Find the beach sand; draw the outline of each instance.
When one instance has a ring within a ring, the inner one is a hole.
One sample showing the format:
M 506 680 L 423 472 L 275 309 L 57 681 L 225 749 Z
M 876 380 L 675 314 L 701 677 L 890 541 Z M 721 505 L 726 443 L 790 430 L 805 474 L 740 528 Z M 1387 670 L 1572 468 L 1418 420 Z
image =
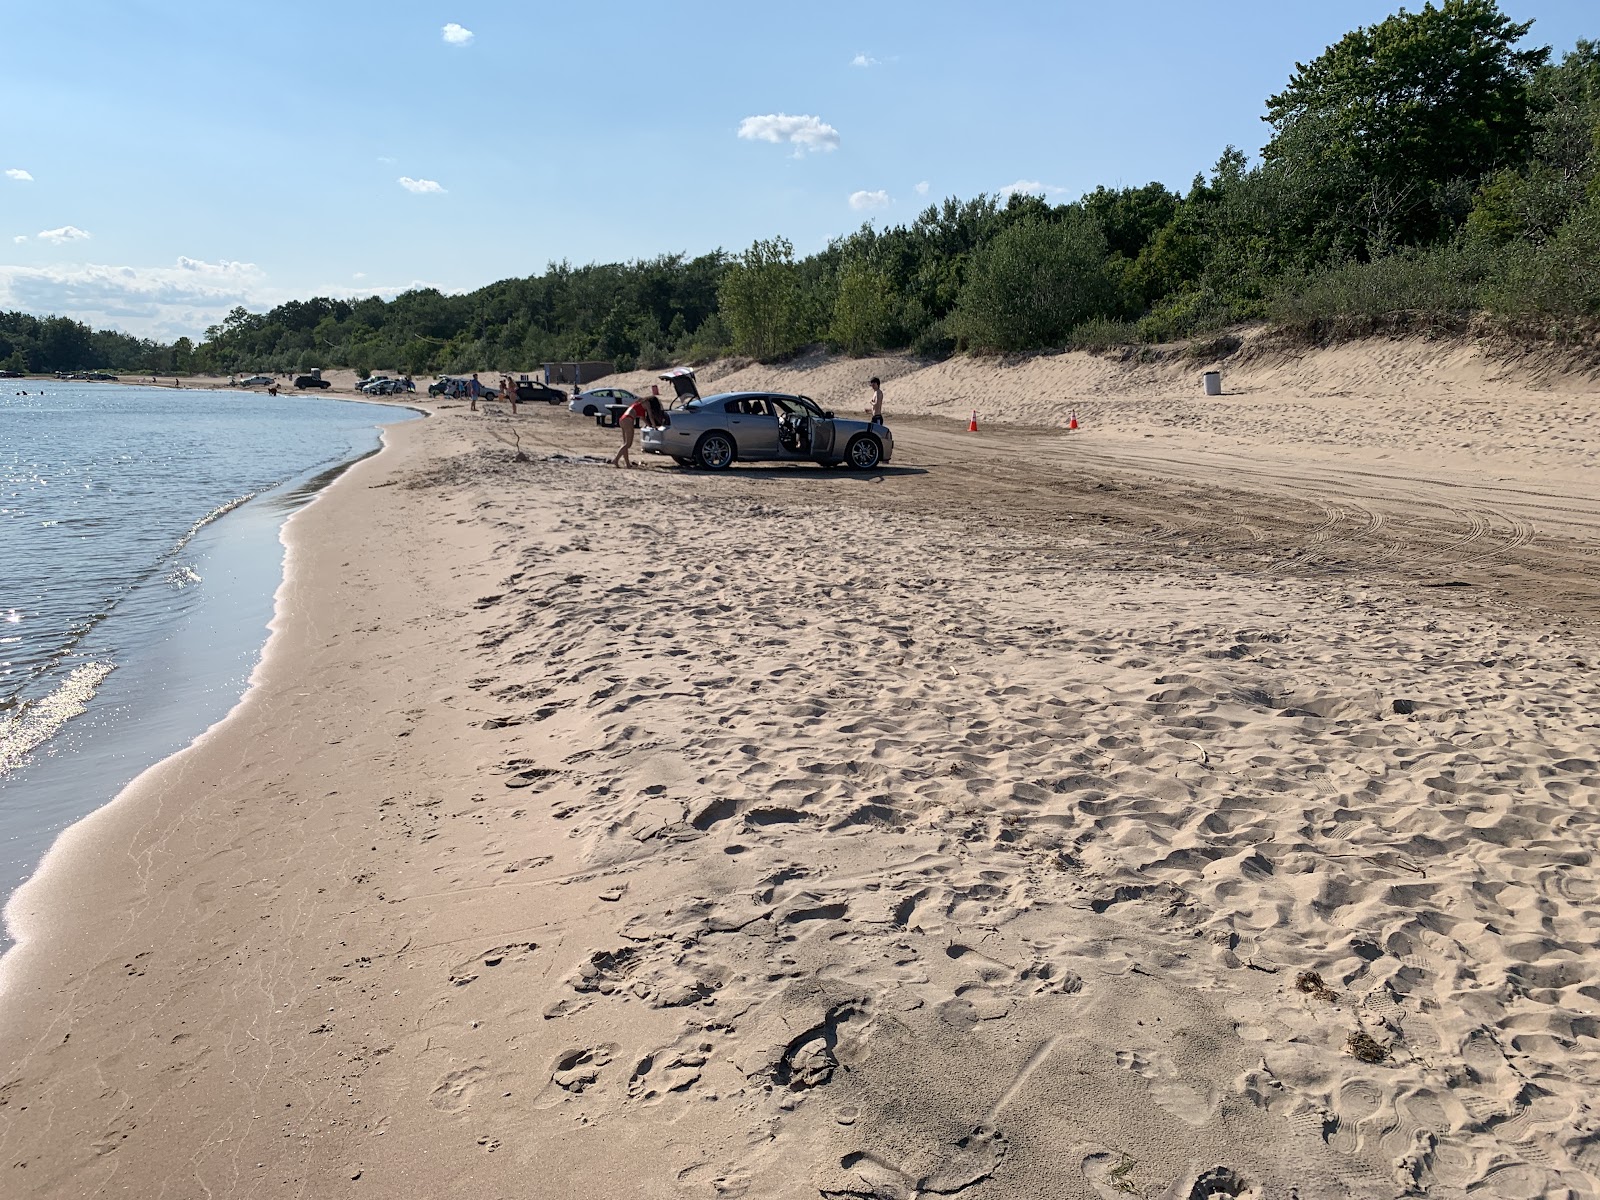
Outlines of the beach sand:
M 229 720 L 66 835 L 12 910 L 23 944 L 5 963 L 0 1018 L 0 1163 L 8 1195 L 862 1197 L 1600 1195 L 1600 869 L 1600 712 L 1594 387 L 1580 370 L 1491 359 L 1473 346 L 1380 341 L 1302 356 L 1240 352 L 1217 399 L 1201 397 L 1194 361 L 1123 365 L 1085 355 L 928 365 L 897 358 L 708 368 L 705 385 L 800 390 L 843 412 L 866 405 L 865 375 L 882 374 L 897 454 L 882 474 L 756 466 L 723 474 L 606 467 L 616 436 L 557 408 L 436 405 L 289 522 L 290 571 L 256 685 Z

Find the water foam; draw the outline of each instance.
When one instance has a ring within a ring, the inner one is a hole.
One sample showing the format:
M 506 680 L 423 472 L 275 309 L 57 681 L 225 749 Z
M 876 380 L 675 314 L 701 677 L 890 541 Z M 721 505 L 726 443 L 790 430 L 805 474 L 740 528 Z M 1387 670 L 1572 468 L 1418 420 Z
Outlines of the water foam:
M 75 667 L 52 692 L 37 700 L 22 703 L 15 711 L 0 719 L 0 776 L 7 774 L 56 733 L 66 722 L 83 713 L 105 679 L 116 667 L 111 662 L 90 662 Z

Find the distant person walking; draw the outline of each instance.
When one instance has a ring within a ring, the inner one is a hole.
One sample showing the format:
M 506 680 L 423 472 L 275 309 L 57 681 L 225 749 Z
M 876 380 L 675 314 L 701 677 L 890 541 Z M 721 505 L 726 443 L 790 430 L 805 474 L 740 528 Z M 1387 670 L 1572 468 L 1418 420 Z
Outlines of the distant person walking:
M 478 401 L 482 394 L 483 387 L 476 372 L 474 372 L 467 386 L 467 391 L 470 398 L 470 411 L 477 412 Z
M 869 381 L 873 396 L 869 410 L 869 424 L 884 424 L 882 412 L 883 404 L 883 395 L 879 377 L 874 376 Z

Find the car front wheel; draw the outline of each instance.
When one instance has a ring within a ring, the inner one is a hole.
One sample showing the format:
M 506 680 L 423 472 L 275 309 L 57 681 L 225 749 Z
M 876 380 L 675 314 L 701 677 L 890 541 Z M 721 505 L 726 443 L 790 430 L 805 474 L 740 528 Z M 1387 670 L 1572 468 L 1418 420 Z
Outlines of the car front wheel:
M 881 445 L 875 437 L 862 433 L 852 440 L 847 447 L 846 460 L 851 467 L 858 470 L 871 470 L 879 465 L 882 455 Z
M 731 437 L 723 433 L 714 432 L 702 435 L 695 447 L 693 459 L 698 466 L 708 470 L 723 470 L 731 465 L 736 455 L 736 449 Z

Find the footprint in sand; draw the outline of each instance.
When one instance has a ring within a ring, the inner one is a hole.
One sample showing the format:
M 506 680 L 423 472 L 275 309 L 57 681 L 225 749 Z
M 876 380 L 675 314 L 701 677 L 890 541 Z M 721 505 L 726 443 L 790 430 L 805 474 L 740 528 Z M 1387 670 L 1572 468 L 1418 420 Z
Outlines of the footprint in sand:
M 1169 1057 L 1158 1052 L 1147 1053 L 1130 1050 L 1118 1050 L 1116 1057 L 1118 1065 L 1144 1079 L 1149 1085 L 1152 1100 L 1165 1111 L 1195 1127 L 1205 1126 L 1216 1113 L 1220 1099 L 1217 1089 L 1205 1084 L 1182 1079 L 1176 1066 Z
M 551 1067 L 549 1082 L 534 1102 L 535 1107 L 548 1108 L 561 1103 L 570 1097 L 582 1095 L 599 1084 L 602 1070 L 612 1062 L 618 1050 L 615 1044 L 608 1043 L 602 1045 L 572 1049 L 559 1056 Z
M 429 1096 L 430 1103 L 435 1107 L 448 1113 L 459 1114 L 470 1108 L 481 1080 L 486 1073 L 484 1067 L 475 1065 L 447 1073 L 442 1077 Z
M 631 1100 L 648 1104 L 658 1102 L 671 1093 L 686 1091 L 699 1081 L 714 1048 L 712 1043 L 692 1034 L 673 1045 L 643 1056 L 636 1063 L 627 1085 L 627 1094 Z

